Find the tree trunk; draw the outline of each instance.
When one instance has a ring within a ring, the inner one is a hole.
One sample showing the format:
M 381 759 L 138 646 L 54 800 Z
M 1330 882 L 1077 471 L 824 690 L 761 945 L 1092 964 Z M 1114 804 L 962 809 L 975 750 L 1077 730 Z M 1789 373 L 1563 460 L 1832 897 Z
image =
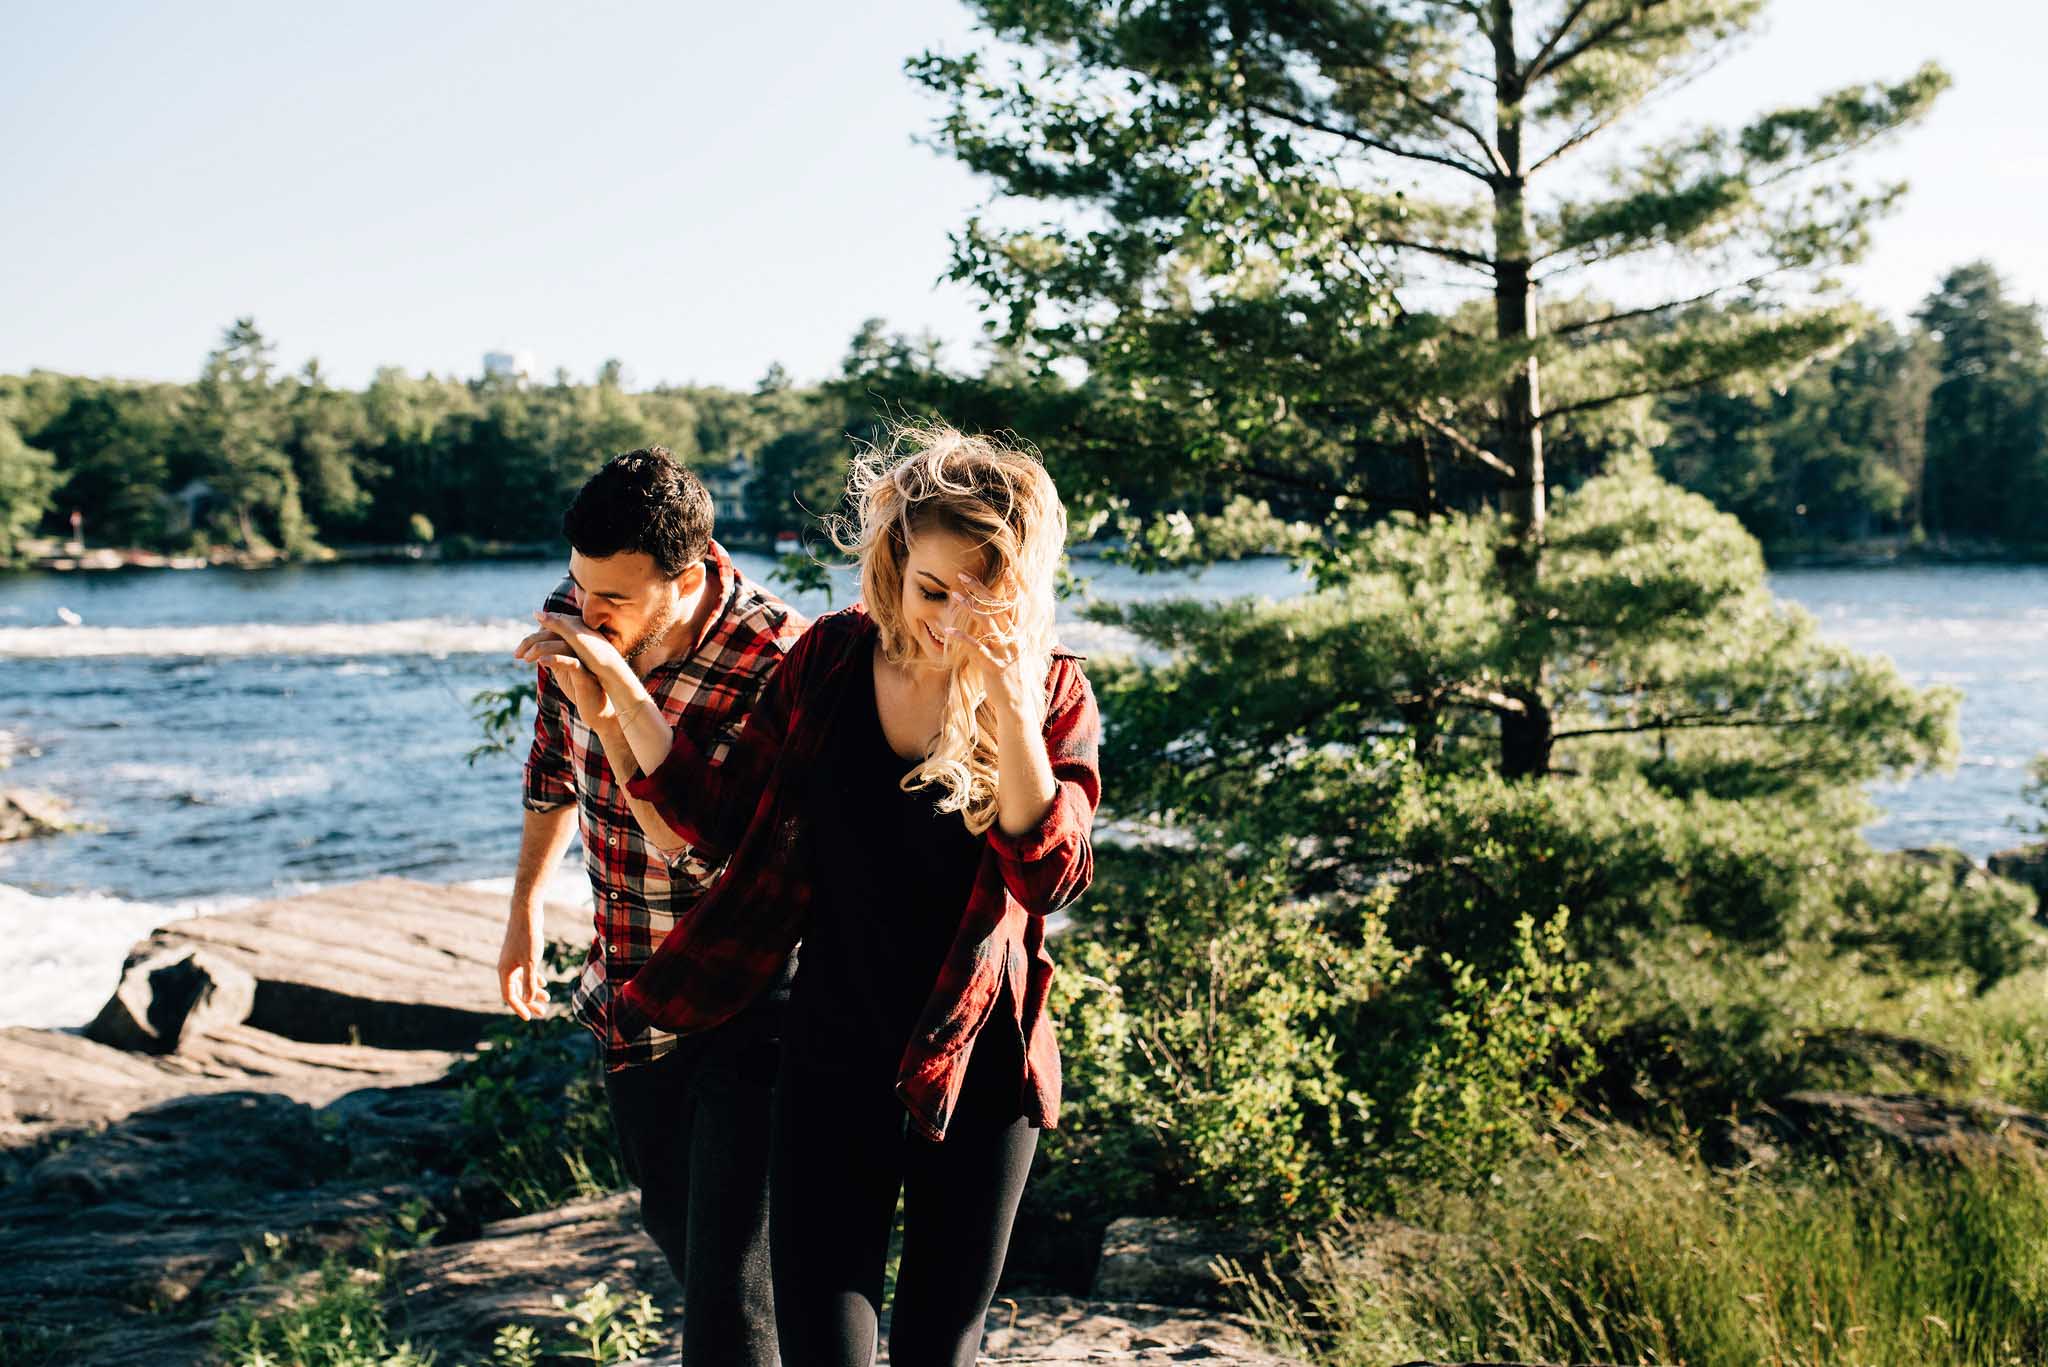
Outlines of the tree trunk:
M 1532 280 L 1533 249 L 1522 149 L 1524 78 L 1514 40 L 1513 0 L 1492 0 L 1491 38 L 1496 62 L 1496 147 L 1502 164 L 1493 181 L 1496 335 L 1502 343 L 1525 346 L 1537 335 Z M 1546 513 L 1538 363 L 1532 354 L 1517 367 L 1501 396 L 1501 455 L 1515 473 L 1503 490 L 1503 509 L 1513 529 L 1513 542 L 1503 550 L 1501 569 L 1516 619 L 1527 629 L 1535 626 Z M 1538 663 L 1534 678 L 1518 680 L 1505 690 L 1523 705 L 1520 711 L 1502 713 L 1500 771 L 1509 778 L 1539 777 L 1550 770 L 1554 725 L 1546 697 L 1544 668 Z

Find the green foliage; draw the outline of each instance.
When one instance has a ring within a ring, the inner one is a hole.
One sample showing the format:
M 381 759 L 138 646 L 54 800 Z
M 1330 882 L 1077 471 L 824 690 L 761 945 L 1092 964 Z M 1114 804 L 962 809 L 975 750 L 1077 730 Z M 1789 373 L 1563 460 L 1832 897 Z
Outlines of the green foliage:
M 1339 7 L 1173 0 L 1103 10 L 1080 0 L 973 0 L 992 50 L 913 59 L 910 74 L 947 103 L 933 140 L 1004 194 L 1046 206 L 1048 221 L 1014 229 L 972 219 L 957 238 L 953 275 L 983 292 L 1022 365 L 1084 360 L 1096 400 L 1086 424 L 1127 438 L 1118 475 L 1205 499 L 1266 498 L 1290 522 L 1298 505 L 1338 543 L 1386 506 L 1428 510 L 1502 489 L 1533 545 L 1541 541 L 1546 442 L 1574 456 L 1625 435 L 1645 397 L 1738 376 L 1781 375 L 1846 338 L 1850 318 L 1810 301 L 1821 274 L 1862 251 L 1870 222 L 1897 197 L 1891 186 L 1866 192 L 1829 173 L 1847 156 L 1922 116 L 1947 83 L 1938 69 L 1826 94 L 1808 107 L 1769 110 L 1741 129 L 1697 131 L 1630 152 L 1607 179 L 1551 173 L 1630 122 L 1645 101 L 1712 64 L 1757 18 L 1759 0 L 1503 7 L 1377 3 Z M 1579 301 L 1535 315 L 1528 298 L 1539 273 L 1548 298 L 1567 298 L 1572 275 L 1655 253 L 1699 267 L 1706 288 L 1624 309 Z M 1428 306 L 1445 275 L 1492 294 L 1493 307 L 1441 315 Z M 1684 306 L 1712 297 L 1744 308 L 1689 315 Z
M 647 1293 L 641 1292 L 629 1298 L 612 1293 L 607 1282 L 598 1281 L 573 1301 L 558 1294 L 550 1300 L 568 1321 L 568 1336 L 545 1340 L 532 1325 L 506 1325 L 495 1334 L 491 1362 L 498 1367 L 535 1367 L 544 1358 L 611 1364 L 628 1362 L 641 1356 L 659 1342 L 661 1313 Z
M 1988 264 L 1979 262 L 1953 270 L 1917 313 L 1918 321 L 1938 340 L 1938 377 L 1929 401 L 1925 524 L 1930 535 L 2001 538 L 2037 544 L 2048 538 L 2039 525 L 2038 509 L 2048 505 L 2048 349 L 2040 309 L 2008 298 L 2003 282 Z
M 50 454 L 25 444 L 15 426 L 0 412 L 0 566 L 14 560 L 20 554 L 20 543 L 43 517 L 57 482 Z
M 483 739 L 465 755 L 466 763 L 472 766 L 487 757 L 507 753 L 527 740 L 519 724 L 525 705 L 536 700 L 537 682 L 523 681 L 501 689 L 482 689 L 470 696 L 469 705 L 472 717 L 482 731 Z
M 2022 790 L 2022 798 L 2041 813 L 2032 829 L 2033 833 L 2048 837 L 2048 753 L 2044 753 L 2033 760 L 2029 769 L 2029 778 Z
M 431 544 L 435 539 L 435 531 L 433 523 L 423 514 L 415 513 L 408 519 L 408 540 L 414 544 L 423 545 Z
M 1364 816 L 1330 767 L 1372 739 L 1398 739 L 1425 765 L 1465 772 L 1498 753 L 1504 723 L 1527 715 L 1534 704 L 1513 680 L 1542 678 L 1554 778 L 1632 774 L 1674 797 L 1810 796 L 1947 760 L 1953 749 L 1954 693 L 1910 690 L 1886 662 L 1864 659 L 1820 639 L 1810 617 L 1771 598 L 1756 547 L 1733 519 L 1630 464 L 1558 499 L 1543 578 L 1518 601 L 1503 582 L 1511 528 L 1491 513 L 1388 519 L 1354 542 L 1341 585 L 1283 603 L 1166 601 L 1095 610 L 1170 657 L 1163 663 L 1104 672 L 1098 688 L 1110 717 L 1105 750 L 1119 777 L 1115 799 L 1125 811 L 1216 810 L 1262 792 L 1278 826 L 1332 832 L 1339 851 L 1355 844 L 1339 834 Z M 1305 817 L 1296 803 L 1326 809 Z
M 371 1226 L 356 1243 L 319 1252 L 316 1263 L 307 1270 L 304 1255 L 309 1249 L 284 1236 L 266 1233 L 261 1249 L 246 1249 L 237 1277 L 254 1291 L 277 1290 L 260 1308 L 232 1307 L 214 1323 L 213 1342 L 217 1358 L 230 1367 L 431 1367 L 435 1356 L 406 1342 L 392 1343 L 385 1302 L 395 1267 L 405 1252 L 429 1244 L 440 1231 L 423 1202 L 404 1207 L 388 1225 Z
M 569 1200 L 622 1190 L 628 1184 L 619 1163 L 586 1030 L 559 1010 L 540 1022 L 502 1022 L 491 1027 L 475 1055 L 461 1060 L 449 1075 L 461 1092 L 467 1175 L 481 1180 L 505 1213 L 545 1210 Z M 558 988 L 573 980 L 578 952 L 563 946 L 549 947 L 549 981 Z
M 1238 846 L 1224 831 L 1203 831 L 1184 850 L 1122 853 L 1106 860 L 1094 895 L 1062 947 L 1069 971 L 1059 981 L 1068 1100 L 1062 1128 L 1048 1135 L 1037 1199 L 1056 1205 L 1241 1212 L 1274 1224 L 1313 1225 L 1343 1211 L 1382 1205 L 1395 1180 L 1422 1174 L 1469 1181 L 1528 1141 L 1530 1118 L 1559 1106 L 1590 1061 L 1583 1030 L 1591 1015 L 1582 966 L 1569 963 L 1560 925 L 1521 920 L 1510 932 L 1510 964 L 1489 973 L 1449 956 L 1396 947 L 1386 928 L 1386 895 L 1305 899 L 1291 893 L 1285 859 L 1217 854 Z
M 1415 1192 L 1403 1213 L 1437 1232 L 1405 1247 L 1384 1227 L 1356 1227 L 1306 1247 L 1295 1298 L 1266 1289 L 1253 1296 L 1273 1332 L 1318 1362 L 1358 1367 L 1415 1357 L 1454 1360 L 1856 1364 L 1935 1361 L 1996 1367 L 2039 1360 L 2048 1346 L 2048 1261 L 2037 1232 L 2048 1213 L 2048 1174 L 2026 1157 L 1918 1166 L 1874 1160 L 1843 1171 L 1822 1167 L 1778 1173 L 1717 1174 L 1682 1145 L 1675 1153 L 1626 1130 L 1575 1127 L 1478 1194 Z

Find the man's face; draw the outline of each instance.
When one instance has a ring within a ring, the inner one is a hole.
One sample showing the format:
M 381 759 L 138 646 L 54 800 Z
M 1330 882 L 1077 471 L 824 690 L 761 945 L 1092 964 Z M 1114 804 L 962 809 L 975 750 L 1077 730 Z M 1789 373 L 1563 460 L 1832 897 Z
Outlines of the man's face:
M 657 643 L 689 610 L 703 584 L 704 568 L 700 562 L 673 578 L 663 575 L 649 554 L 628 551 L 597 560 L 572 550 L 569 569 L 578 589 L 582 622 L 606 637 L 625 659 L 632 660 Z

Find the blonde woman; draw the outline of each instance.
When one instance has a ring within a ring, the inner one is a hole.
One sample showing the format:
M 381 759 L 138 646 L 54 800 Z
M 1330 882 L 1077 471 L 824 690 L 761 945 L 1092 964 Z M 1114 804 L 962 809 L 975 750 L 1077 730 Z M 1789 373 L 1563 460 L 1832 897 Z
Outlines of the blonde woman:
M 644 776 L 628 785 L 707 860 L 730 859 L 720 879 L 621 993 L 620 1009 L 674 1032 L 708 1029 L 744 1009 L 802 940 L 784 1040 L 771 1161 L 772 1254 L 778 1330 L 786 1367 L 872 1363 L 892 1221 L 902 1192 L 905 1235 L 889 1340 L 896 1367 L 974 1363 L 1038 1134 L 1057 1119 L 1060 1067 L 1046 999 L 1053 966 L 1044 949 L 1044 917 L 1078 897 L 1093 875 L 1089 832 L 1098 797 L 1099 716 L 1078 658 L 1054 645 L 1053 580 L 1067 521 L 1050 476 L 1029 452 L 944 428 L 915 428 L 856 465 L 850 491 L 858 513 L 834 532 L 861 565 L 862 601 L 818 620 L 792 650 L 726 754 L 711 763 L 709 738 L 672 730 L 606 641 L 569 617 L 542 621 L 607 688 Z

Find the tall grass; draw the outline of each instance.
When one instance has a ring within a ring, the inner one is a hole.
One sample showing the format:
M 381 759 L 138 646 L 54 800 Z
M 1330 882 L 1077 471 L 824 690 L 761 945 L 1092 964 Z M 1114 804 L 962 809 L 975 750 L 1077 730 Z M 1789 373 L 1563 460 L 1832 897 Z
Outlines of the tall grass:
M 1999 1367 L 2048 1362 L 2048 1171 L 2021 1154 L 1958 1164 L 1873 1160 L 1850 1169 L 1814 1165 L 1783 1172 L 1728 1175 L 1632 1131 L 1589 1125 L 1562 1137 L 1479 1195 L 1420 1195 L 1402 1215 L 1437 1233 L 1424 1251 L 1375 1256 L 1364 1230 L 1332 1233 L 1314 1245 L 1284 1292 L 1269 1278 L 1252 1287 L 1253 1307 L 1283 1342 L 1332 1367 L 1376 1367 L 1413 1357 L 1677 1364 L 1699 1367 L 1886 1367 L 1904 1363 Z

